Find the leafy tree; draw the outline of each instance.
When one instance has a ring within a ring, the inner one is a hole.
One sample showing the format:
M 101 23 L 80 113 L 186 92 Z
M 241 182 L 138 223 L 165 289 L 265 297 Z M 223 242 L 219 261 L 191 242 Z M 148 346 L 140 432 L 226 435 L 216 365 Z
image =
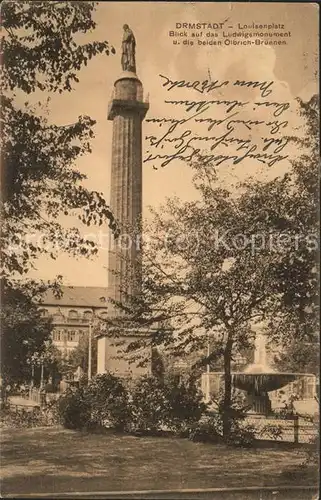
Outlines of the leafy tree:
M 199 352 L 197 365 L 204 365 L 222 359 L 225 382 L 224 403 L 221 410 L 224 414 L 224 436 L 229 435 L 231 420 L 230 416 L 232 385 L 232 363 L 238 352 L 252 346 L 254 335 L 251 329 L 251 323 L 264 318 L 270 302 L 269 274 L 271 262 L 277 257 L 265 250 L 253 259 L 250 245 L 244 245 L 239 236 L 250 239 L 253 228 L 245 212 L 241 210 L 244 195 L 234 198 L 226 191 L 209 187 L 205 179 L 198 184 L 201 200 L 187 203 L 171 200 L 160 214 L 156 214 L 150 228 L 152 235 L 144 249 L 144 274 L 142 296 L 133 298 L 134 313 L 131 318 L 146 326 L 171 319 L 173 328 L 156 328 L 151 339 L 143 339 L 154 347 L 159 345 L 170 350 L 173 356 L 184 358 L 194 352 Z M 208 337 L 211 337 L 211 351 L 207 353 Z
M 109 223 L 112 230 L 117 233 L 116 223 L 109 208 L 100 192 L 87 190 L 82 183 L 86 176 L 74 168 L 77 159 L 91 152 L 91 141 L 94 136 L 94 120 L 87 116 L 78 116 L 73 123 L 60 126 L 54 124 L 48 117 L 47 106 L 50 101 L 50 93 L 70 92 L 78 81 L 79 72 L 95 55 L 116 53 L 107 41 L 87 42 L 82 35 L 93 32 L 96 26 L 94 19 L 95 2 L 5 2 L 2 6 L 2 23 L 3 33 L 2 46 L 1 159 L 1 203 L 0 208 L 2 225 L 1 240 L 1 275 L 3 282 L 3 301 L 5 309 L 5 318 L 2 327 L 3 358 L 10 364 L 10 352 L 17 363 L 15 369 L 9 368 L 8 375 L 20 378 L 26 374 L 22 352 L 29 355 L 33 348 L 38 352 L 49 331 L 37 314 L 32 302 L 39 297 L 35 285 L 30 285 L 33 296 L 21 281 L 21 276 L 25 279 L 38 256 L 44 254 L 54 258 L 63 250 L 73 255 L 88 256 L 98 252 L 95 243 L 82 237 L 79 228 L 63 226 L 61 216 L 75 215 L 84 225 Z M 29 347 L 21 347 L 24 340 L 30 342 Z M 39 102 L 35 105 L 35 95 L 36 90 Z M 17 315 L 19 300 L 22 305 Z
M 174 356 L 183 357 L 199 351 L 198 365 L 216 362 L 224 372 L 224 394 L 221 407 L 223 418 L 223 434 L 226 439 L 231 430 L 232 384 L 231 368 L 237 355 L 253 347 L 254 333 L 251 328 L 256 321 L 263 322 L 270 337 L 285 343 L 294 338 L 301 339 L 316 330 L 317 286 L 316 246 L 312 243 L 316 235 L 317 177 L 319 158 L 317 147 L 317 100 L 314 96 L 308 103 L 300 103 L 305 133 L 304 139 L 290 138 L 302 148 L 306 147 L 309 152 L 295 161 L 290 172 L 269 182 L 254 182 L 243 184 L 238 192 L 234 193 L 215 187 L 216 173 L 201 164 L 194 164 L 195 174 L 194 183 L 199 195 L 199 201 L 183 203 L 177 199 L 169 200 L 159 213 L 154 213 L 154 219 L 148 227 L 148 238 L 143 246 L 144 269 L 142 294 L 128 297 L 125 303 L 117 305 L 128 314 L 119 323 L 131 322 L 155 327 L 151 336 L 127 347 L 136 351 L 144 343 L 169 349 Z M 164 322 L 172 321 L 172 328 L 161 327 Z M 205 354 L 209 337 L 211 339 L 209 352 Z M 131 288 L 125 284 L 124 291 Z M 271 234 L 274 239 L 270 245 Z
M 283 372 L 288 372 L 311 373 L 318 375 L 319 371 L 319 365 L 320 359 L 318 342 L 310 342 L 296 341 L 294 338 L 288 345 L 284 346 L 282 350 L 275 356 L 275 364 L 278 369 Z
M 0 314 L 1 330 L 0 328 L 1 342 L 0 350 L 1 354 L 1 375 L 5 382 L 12 383 L 19 383 L 30 381 L 32 377 L 31 363 L 27 364 L 27 360 L 31 360 L 32 356 L 36 351 L 40 355 L 44 353 L 46 348 L 46 343 L 50 338 L 52 329 L 51 320 L 46 318 L 42 318 L 38 306 L 34 303 L 35 293 L 35 289 L 30 288 L 30 282 L 27 286 L 23 286 L 19 289 L 8 287 L 3 283 L 2 294 L 3 299 Z
M 30 269 L 33 259 L 43 252 L 55 257 L 61 248 L 76 255 L 87 255 L 98 250 L 92 242 L 85 240 L 77 228 L 66 228 L 56 220 L 59 215 L 77 214 L 78 218 L 85 224 L 108 222 L 115 231 L 115 221 L 101 193 L 86 189 L 81 183 L 86 177 L 74 168 L 76 159 L 91 152 L 90 142 L 94 135 L 93 128 L 95 121 L 87 116 L 79 117 L 74 123 L 61 126 L 53 125 L 45 115 L 44 103 L 50 92 L 71 91 L 78 78 L 77 73 L 96 54 L 115 52 L 106 41 L 101 42 L 79 43 L 79 34 L 94 31 L 96 24 L 92 18 L 95 2 L 36 2 L 22 3 L 4 3 L 2 10 L 2 24 L 5 34 L 3 41 L 3 73 L 4 93 L 2 101 L 2 207 L 3 228 L 1 244 L 3 273 L 8 277 L 13 271 L 23 275 Z M 17 104 L 17 95 L 24 91 L 27 96 L 37 90 L 47 92 L 36 107 L 26 101 L 24 107 Z M 42 241 L 38 243 L 30 238 L 34 234 L 41 235 Z
M 62 378 L 71 379 L 73 375 L 75 370 L 66 353 L 57 348 L 52 342 L 46 345 L 46 348 L 42 354 L 40 355 L 36 352 L 33 358 L 37 366 L 43 364 L 44 372 L 44 379 L 47 383 L 51 379 L 52 384 L 49 384 L 53 389 L 57 387 L 57 384 Z M 39 376 L 37 380 L 39 382 Z
M 288 138 L 297 148 L 298 153 L 292 163 L 292 170 L 282 177 L 267 183 L 258 182 L 246 185 L 247 195 L 244 208 L 252 219 L 252 224 L 256 227 L 257 234 L 263 235 L 271 251 L 278 254 L 278 259 L 271 268 L 271 283 L 273 283 L 273 296 L 274 306 L 269 317 L 267 328 L 268 334 L 275 342 L 288 344 L 292 342 L 316 342 L 316 335 L 319 330 L 318 319 L 319 304 L 318 297 L 318 286 L 319 266 L 318 262 L 319 242 L 319 217 L 318 213 L 319 197 L 319 171 L 320 161 L 319 138 L 319 97 L 315 95 L 307 102 L 298 99 L 299 111 L 302 119 L 301 136 Z

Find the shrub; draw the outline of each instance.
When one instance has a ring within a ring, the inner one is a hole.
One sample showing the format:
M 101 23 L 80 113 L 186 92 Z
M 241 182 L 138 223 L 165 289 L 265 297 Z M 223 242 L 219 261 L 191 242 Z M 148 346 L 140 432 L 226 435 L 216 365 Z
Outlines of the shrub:
M 259 429 L 257 434 L 263 439 L 269 438 L 275 440 L 276 440 L 282 436 L 283 432 L 282 426 L 281 425 L 271 424 L 267 424 L 265 425 Z
M 190 379 L 185 382 L 181 381 L 174 377 L 170 377 L 164 381 L 158 377 L 146 376 L 138 380 L 131 394 L 131 410 L 132 430 L 143 433 L 156 433 L 164 430 L 177 432 L 181 434 L 186 433 L 189 427 L 199 421 L 206 407 L 202 400 L 202 395 L 198 390 L 193 380 Z
M 320 423 L 320 419 L 319 414 L 313 416 L 307 417 L 309 416 L 301 416 L 301 418 L 305 418 L 308 421 L 312 423 L 315 431 L 315 435 L 309 438 L 309 446 L 304 450 L 305 454 L 305 457 L 301 465 L 303 468 L 310 465 L 315 466 L 319 466 L 319 448 L 320 444 L 319 437 Z
M 90 405 L 84 389 L 80 388 L 74 389 L 68 388 L 58 401 L 59 415 L 63 426 L 69 429 L 82 429 L 90 426 L 91 420 L 91 407 Z
M 215 410 L 210 412 L 208 411 L 206 416 L 195 426 L 191 426 L 189 430 L 189 438 L 194 441 L 213 442 L 225 442 L 228 446 L 249 447 L 254 443 L 255 439 L 256 430 L 255 426 L 246 422 L 246 412 L 248 408 L 245 403 L 244 397 L 242 393 L 235 391 L 232 396 L 231 406 L 228 410 L 228 414 L 230 422 L 230 431 L 228 436 L 223 436 L 223 416 L 227 411 L 223 405 L 223 392 L 220 393 L 217 400 L 214 405 Z
M 248 424 L 243 421 L 239 419 L 232 419 L 231 431 L 229 435 L 225 440 L 226 444 L 231 446 L 242 447 L 250 447 L 254 444 L 256 431 L 254 424 Z
M 1 426 L 11 428 L 28 428 L 50 426 L 55 425 L 60 422 L 56 412 L 56 403 L 53 405 L 51 405 L 43 409 L 37 408 L 37 407 L 31 410 L 29 410 L 22 408 L 17 411 L 14 411 L 8 407 L 1 410 L 0 417 Z
M 189 430 L 189 439 L 193 441 L 201 442 L 220 443 L 224 443 L 230 446 L 243 447 L 251 447 L 255 439 L 255 428 L 253 425 L 244 423 L 243 421 L 237 418 L 233 418 L 231 421 L 231 428 L 229 436 L 223 438 L 223 419 L 222 414 L 216 412 L 216 414 L 202 418 L 196 425 L 192 425 Z
M 98 375 L 93 378 L 86 390 L 86 398 L 87 402 L 90 406 L 91 412 L 91 426 L 107 426 L 115 428 L 118 431 L 124 430 L 128 425 L 130 417 L 130 412 L 128 402 L 128 396 L 127 391 L 120 379 L 109 373 Z
M 222 428 L 221 421 L 218 414 L 214 416 L 208 417 L 203 418 L 198 422 L 191 425 L 188 431 L 188 437 L 191 441 L 200 442 L 208 442 L 215 443 L 222 442 Z
M 145 376 L 140 378 L 134 387 L 131 396 L 131 430 L 140 433 L 150 433 L 154 434 L 162 430 L 167 423 L 168 415 L 170 412 L 170 405 L 166 395 L 165 387 L 163 382 L 157 378 L 152 376 Z
M 185 381 L 180 381 L 175 377 L 170 377 L 165 384 L 165 395 L 168 402 L 169 409 L 167 417 L 167 425 L 173 430 L 177 432 L 183 433 L 190 427 L 198 422 L 206 409 L 206 404 L 203 403 L 203 395 L 198 389 L 193 378 L 191 377 Z

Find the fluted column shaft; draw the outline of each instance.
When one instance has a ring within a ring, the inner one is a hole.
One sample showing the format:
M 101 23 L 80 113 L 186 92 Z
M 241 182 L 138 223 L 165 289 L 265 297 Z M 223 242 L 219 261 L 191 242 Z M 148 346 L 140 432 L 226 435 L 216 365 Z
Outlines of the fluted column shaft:
M 115 84 L 115 97 L 110 104 L 108 118 L 113 121 L 112 157 L 111 170 L 111 207 L 120 227 L 121 234 L 118 239 L 113 241 L 109 253 L 109 279 L 110 297 L 118 302 L 123 302 L 127 294 L 136 294 L 140 288 L 141 264 L 140 248 L 142 205 L 142 121 L 148 109 L 148 104 L 142 102 L 142 85 L 136 76 L 128 78 L 119 79 Z

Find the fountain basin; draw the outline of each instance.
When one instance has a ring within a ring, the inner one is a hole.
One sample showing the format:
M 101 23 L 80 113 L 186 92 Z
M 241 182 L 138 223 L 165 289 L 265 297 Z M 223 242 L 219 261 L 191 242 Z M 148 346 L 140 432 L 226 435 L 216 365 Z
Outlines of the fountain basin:
M 271 410 L 271 402 L 269 394 L 282 388 L 295 381 L 306 380 L 310 378 L 315 379 L 314 374 L 298 373 L 275 373 L 271 371 L 263 373 L 257 365 L 250 365 L 247 370 L 247 373 L 243 372 L 232 372 L 232 386 L 245 392 L 246 399 L 251 408 L 250 412 L 264 414 L 268 414 Z M 202 375 L 202 390 L 206 403 L 216 398 L 224 387 L 224 372 L 207 372 Z M 293 394 L 299 395 L 298 387 L 295 387 Z M 307 397 L 303 395 L 299 396 L 304 399 Z
M 263 394 L 280 389 L 281 388 L 292 382 L 303 374 L 285 373 L 243 373 L 232 373 L 232 382 L 233 386 L 237 388 L 245 391 L 249 393 L 258 395 Z

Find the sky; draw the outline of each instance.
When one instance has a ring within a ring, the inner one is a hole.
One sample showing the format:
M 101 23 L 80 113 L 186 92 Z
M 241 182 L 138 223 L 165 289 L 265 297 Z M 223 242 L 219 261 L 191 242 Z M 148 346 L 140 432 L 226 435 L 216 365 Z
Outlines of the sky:
M 100 2 L 95 13 L 97 28 L 94 33 L 88 33 L 82 37 L 82 41 L 107 40 L 116 48 L 116 55 L 99 55 L 79 72 L 79 82 L 72 93 L 51 96 L 49 112 L 50 121 L 59 125 L 73 123 L 79 115 L 88 115 L 96 120 L 91 154 L 79 160 L 74 167 L 87 175 L 86 186 L 102 192 L 108 201 L 110 193 L 110 177 L 112 122 L 107 120 L 107 110 L 114 83 L 121 72 L 121 55 L 122 25 L 127 22 L 135 35 L 137 75 L 143 83 L 145 95 L 149 96 L 150 109 L 146 118 L 170 116 L 176 116 L 173 109 L 163 102 L 167 99 L 200 99 L 188 89 L 175 89 L 169 93 L 162 85 L 164 81 L 159 75 L 164 75 L 172 80 L 203 81 L 210 76 L 211 80 L 232 81 L 239 79 L 261 81 L 273 81 L 273 99 L 279 102 L 288 102 L 292 105 L 287 112 L 288 130 L 294 131 L 299 124 L 295 99 L 299 96 L 306 100 L 318 90 L 317 76 L 318 18 L 317 4 L 260 3 L 146 2 Z M 239 25 L 264 24 L 284 25 L 283 31 L 292 32 L 287 45 L 265 46 L 250 45 L 206 46 L 196 43 L 192 46 L 181 43 L 175 46 L 169 31 L 185 31 L 176 29 L 176 23 L 224 23 L 227 32 L 240 31 Z M 184 200 L 194 199 L 196 195 L 192 182 L 192 170 L 185 162 L 178 160 L 163 168 L 153 169 L 153 162 L 144 162 L 143 167 L 143 216 L 148 216 L 148 206 L 157 207 L 165 201 L 166 197 L 177 196 Z M 65 285 L 107 286 L 108 253 L 101 249 L 94 260 L 72 258 L 62 253 L 56 261 L 41 258 L 37 261 L 36 268 L 30 276 L 45 279 L 52 279 L 59 274 L 64 275 Z M 269 169 L 251 160 L 235 166 L 224 165 L 218 168 L 218 182 L 229 187 L 251 175 L 263 179 L 282 174 L 289 166 L 288 160 L 282 160 Z M 215 94 L 218 98 L 256 101 L 260 96 L 259 90 L 248 91 L 244 88 L 230 88 Z M 144 136 L 155 133 L 155 125 L 145 121 L 143 125 L 143 154 L 145 159 L 150 146 Z M 259 119 L 267 119 L 268 112 L 262 108 Z M 254 128 L 250 135 L 259 134 L 259 130 Z M 90 228 L 90 233 L 96 232 L 94 228 Z M 33 100 L 38 100 L 39 95 L 35 95 Z M 215 117 L 220 117 L 218 110 Z

